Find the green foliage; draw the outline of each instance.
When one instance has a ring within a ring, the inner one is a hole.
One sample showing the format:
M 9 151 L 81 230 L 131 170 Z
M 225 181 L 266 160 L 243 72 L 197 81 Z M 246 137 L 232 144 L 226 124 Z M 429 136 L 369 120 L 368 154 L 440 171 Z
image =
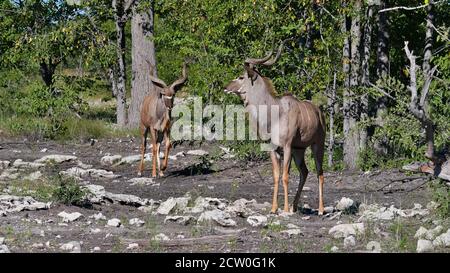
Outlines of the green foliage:
M 432 194 L 432 199 L 437 203 L 436 214 L 441 217 L 441 218 L 446 219 L 450 217 L 450 188 L 446 185 L 444 181 L 438 179 L 430 183 L 430 187 Z
M 77 181 L 73 178 L 68 178 L 60 176 L 54 177 L 54 183 L 57 185 L 53 192 L 52 196 L 55 201 L 63 203 L 67 205 L 82 205 L 86 194 L 85 190 L 83 190 Z

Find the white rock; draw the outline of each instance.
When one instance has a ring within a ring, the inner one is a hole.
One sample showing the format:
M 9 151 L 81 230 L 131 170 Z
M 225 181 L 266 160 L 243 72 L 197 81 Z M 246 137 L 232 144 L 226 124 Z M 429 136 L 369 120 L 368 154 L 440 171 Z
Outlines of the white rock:
M 324 213 L 327 214 L 335 212 L 334 211 L 334 207 L 330 206 L 328 206 L 324 208 Z
M 195 221 L 195 217 L 191 216 L 182 216 L 178 215 L 176 216 L 166 216 L 166 217 L 163 223 L 172 222 L 178 223 L 183 225 L 187 225 L 193 221 Z
M 40 171 L 36 171 L 36 172 L 31 173 L 27 176 L 24 177 L 25 180 L 34 181 L 42 177 L 42 173 Z
M 66 251 L 70 251 L 72 253 L 81 253 L 81 246 L 79 242 L 75 241 L 71 241 L 71 242 L 64 244 L 61 245 L 60 249 Z
M 120 155 L 115 155 L 111 156 L 109 155 L 101 158 L 100 163 L 101 161 L 101 165 L 108 166 L 110 166 L 119 162 L 122 158 L 122 156 Z
M 40 150 L 40 152 L 44 153 L 48 151 L 48 149 L 46 148 L 42 148 L 44 149 Z
M 68 213 L 64 211 L 62 212 L 61 212 L 57 215 L 63 218 L 63 222 L 67 223 L 75 221 L 84 215 L 78 212 Z
M 93 251 L 101 251 L 101 248 L 99 247 L 95 247 L 94 246 Z
M 32 162 L 25 162 L 21 159 L 14 160 L 13 167 L 20 168 L 32 168 L 36 169 L 37 168 L 41 168 L 45 166 L 46 165 L 42 163 Z
M 436 237 L 437 238 L 433 241 L 433 245 L 436 246 L 450 247 L 450 229 L 448 229 L 447 232 L 440 235 Z
M 428 240 L 419 239 L 417 243 L 417 247 L 416 251 L 419 253 L 421 253 L 433 251 L 434 248 L 432 242 Z
M 379 242 L 375 241 L 370 241 L 366 246 L 366 248 L 367 250 L 372 252 L 375 253 L 381 253 L 381 246 Z
M 62 175 L 74 177 L 79 178 L 106 178 L 111 179 L 118 178 L 121 176 L 115 174 L 111 171 L 109 171 L 101 169 L 85 169 L 78 167 L 74 167 L 70 168 L 65 171 L 61 171 L 60 174 Z
M 289 223 L 285 226 L 289 229 L 298 229 L 299 227 L 297 225 L 290 223 Z
M 0 160 L 0 170 L 4 169 L 8 169 L 6 168 L 10 167 L 11 164 L 10 161 L 6 161 Z
M 308 216 L 305 216 L 300 219 L 304 220 L 308 220 L 312 217 Z
M 177 204 L 176 199 L 172 197 L 171 197 L 162 203 L 160 205 L 156 212 L 156 214 L 165 215 L 169 214 L 175 207 Z
M 34 162 L 39 163 L 55 163 L 59 164 L 65 162 L 74 161 L 78 158 L 76 156 L 68 155 L 47 155 L 43 157 L 34 161 Z
M 209 154 L 208 152 L 200 149 L 196 150 L 191 150 L 186 153 L 188 155 L 200 156 L 204 156 Z
M 250 216 L 247 218 L 247 222 L 253 227 L 257 227 L 261 226 L 263 227 L 267 225 L 267 220 L 268 220 L 266 216 L 260 215 L 252 215 L 254 216 Z
M 337 225 L 333 227 L 329 230 L 329 234 L 333 236 L 335 238 L 344 238 L 349 236 L 352 235 L 357 236 L 355 235 L 364 233 L 365 229 L 364 223 L 355 223 L 353 224 L 343 224 Z
M 0 237 L 0 245 L 3 244 L 4 244 L 5 238 L 4 237 Z
M 138 249 L 139 247 L 140 246 L 136 243 L 132 243 L 128 245 L 127 249 L 129 250 Z
M 249 200 L 242 198 L 235 201 L 230 205 L 225 208 L 225 211 L 228 212 L 233 215 L 243 217 L 245 218 L 255 213 L 249 208 L 252 204 L 256 204 L 256 200 Z
M 351 199 L 346 197 L 342 197 L 340 201 L 337 203 L 336 208 L 338 210 L 343 211 L 349 209 L 351 209 L 353 205 L 354 207 L 355 202 Z
M 198 219 L 199 223 L 204 221 L 208 222 L 213 221 L 219 224 L 219 225 L 227 227 L 232 226 L 236 226 L 236 222 L 232 219 L 231 220 L 231 215 L 228 213 L 218 209 L 213 209 L 215 210 L 207 211 L 203 212 Z
M 414 238 L 419 239 L 425 238 L 426 235 L 428 231 L 427 229 L 421 226 L 416 232 Z
M 339 248 L 336 246 L 334 246 L 329 250 L 333 253 L 335 253 L 339 251 Z
M 144 185 L 142 186 L 154 185 L 155 183 L 154 179 L 149 177 L 136 177 L 138 178 L 133 178 L 127 181 L 132 185 Z
M 40 243 L 35 243 L 30 247 L 34 248 L 38 248 L 40 249 L 44 248 L 44 244 Z
M 356 241 L 354 236 L 349 236 L 344 239 L 344 248 L 350 248 L 356 245 Z
M 77 166 L 83 169 L 90 169 L 94 166 L 93 165 L 87 164 L 82 163 L 84 162 L 78 161 L 77 162 Z
M 29 211 L 46 209 L 50 208 L 51 202 L 45 203 L 36 201 L 32 197 L 28 196 L 1 195 L 0 196 L 0 215 L 6 215 L 7 213 L 24 211 L 27 210 Z
M 101 229 L 97 228 L 93 229 L 91 229 L 90 232 L 94 234 L 100 233 L 101 231 Z
M 121 221 L 119 219 L 115 218 L 108 220 L 107 225 L 107 226 L 116 227 L 120 227 L 121 225 Z
M 140 227 L 144 225 L 145 223 L 145 221 L 141 220 L 138 218 L 132 218 L 134 219 L 130 219 L 129 222 L 130 225 L 134 225 L 138 227 Z
M 429 230 L 428 230 L 425 236 L 425 239 L 432 241 L 443 231 L 443 227 L 442 226 L 438 226 L 433 229 Z
M 186 237 L 182 234 L 180 234 L 175 237 L 178 239 L 183 239 Z
M 152 238 L 152 240 L 159 241 L 168 241 L 171 239 L 163 233 L 160 233 L 156 235 Z
M 116 194 L 108 192 L 105 192 L 105 198 L 111 201 L 120 203 L 121 204 L 129 205 L 134 206 L 142 206 L 147 205 L 151 202 L 150 201 L 146 199 L 142 199 L 139 197 L 133 195 L 123 194 Z
M 141 155 L 139 154 L 137 155 L 133 155 L 122 157 L 122 159 L 115 165 L 126 164 L 132 164 L 136 162 L 140 162 L 141 160 Z M 152 159 L 152 154 L 150 153 L 146 153 L 144 156 L 144 161 L 147 162 L 151 161 Z M 161 154 L 160 155 L 161 157 Z
M 102 220 L 106 220 L 106 218 L 100 211 L 99 213 L 91 215 L 91 216 L 88 217 L 91 218 L 92 218 L 97 221 Z
M 6 245 L 0 245 L 0 253 L 10 253 L 10 251 Z
M 296 229 L 289 229 L 281 231 L 281 233 L 287 235 L 288 238 L 290 238 L 294 237 L 298 235 L 303 235 L 302 231 L 298 228 L 294 228 Z

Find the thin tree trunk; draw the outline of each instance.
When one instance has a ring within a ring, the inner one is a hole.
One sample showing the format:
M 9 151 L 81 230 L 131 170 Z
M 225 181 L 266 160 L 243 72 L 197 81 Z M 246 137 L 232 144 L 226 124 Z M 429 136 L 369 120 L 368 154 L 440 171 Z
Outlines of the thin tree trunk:
M 344 162 L 347 168 L 354 171 L 357 167 L 357 160 L 360 143 L 360 133 L 357 128 L 357 121 L 359 117 L 359 107 L 354 97 L 354 90 L 359 86 L 360 80 L 360 50 L 361 38 L 360 21 L 361 1 L 356 1 L 353 8 L 354 8 L 356 15 L 352 18 L 351 31 L 351 50 L 350 48 L 351 56 L 350 81 L 350 87 L 344 94 L 344 103 L 346 106 L 344 110 L 344 118 L 346 125 L 344 129 L 344 133 L 345 137 L 344 142 Z
M 426 79 L 429 75 L 431 67 L 431 63 L 430 63 L 432 55 L 433 40 L 434 32 L 433 28 L 434 18 L 434 0 L 430 0 L 427 9 L 427 16 L 426 33 L 425 40 L 424 57 L 422 67 L 424 78 Z M 434 159 L 434 125 L 432 121 L 427 118 L 427 122 L 424 123 L 426 134 L 427 149 L 426 156 L 430 159 Z M 424 99 L 424 111 L 428 111 L 428 106 L 427 99 Z
M 331 90 L 331 94 L 328 97 L 329 120 L 329 135 L 328 156 L 328 167 L 332 167 L 333 163 L 334 143 L 335 145 L 334 134 L 334 116 L 335 112 L 336 96 L 336 81 L 337 75 L 335 70 L 333 78 L 333 86 Z
M 127 121 L 126 112 L 126 76 L 125 53 L 126 46 L 125 31 L 125 22 L 123 19 L 123 13 L 124 9 L 123 5 L 123 1 L 113 0 L 113 7 L 115 14 L 116 37 L 117 41 L 117 59 L 118 63 L 117 80 L 117 90 L 116 101 L 117 99 L 116 110 L 117 124 L 121 127 L 125 126 Z
M 110 68 L 107 69 L 107 73 L 108 77 L 111 87 L 112 97 L 116 97 L 118 92 L 117 87 L 117 81 L 115 69 L 110 67 Z
M 149 75 L 157 76 L 156 63 L 155 48 L 153 40 L 154 30 L 153 5 L 153 1 L 150 9 L 138 12 L 134 8 L 131 26 L 132 34 L 132 63 L 131 102 L 128 115 L 128 127 L 133 128 L 137 127 L 140 122 L 140 114 L 141 106 L 145 96 L 151 94 L 156 94 L 158 91 L 150 79 Z

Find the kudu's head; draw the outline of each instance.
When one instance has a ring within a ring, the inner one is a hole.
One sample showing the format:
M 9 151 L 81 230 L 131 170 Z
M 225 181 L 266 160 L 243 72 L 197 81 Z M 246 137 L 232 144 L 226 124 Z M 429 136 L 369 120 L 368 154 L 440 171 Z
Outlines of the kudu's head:
M 184 84 L 187 79 L 186 68 L 186 63 L 183 64 L 182 76 L 178 79 L 175 81 L 169 86 L 162 80 L 151 75 L 150 76 L 151 81 L 157 86 L 161 88 L 161 89 L 159 96 L 163 99 L 164 104 L 170 111 L 173 107 L 173 103 L 175 94 L 179 89 Z
M 253 90 L 255 86 L 259 86 L 259 82 L 263 81 L 261 74 L 257 71 L 255 66 L 258 65 L 271 66 L 279 59 L 285 40 L 280 45 L 278 49 L 277 53 L 275 57 L 271 59 L 273 53 L 273 49 L 266 57 L 260 59 L 248 58 L 244 61 L 244 66 L 245 72 L 237 78 L 228 83 L 224 89 L 224 93 L 230 93 L 235 94 L 239 96 L 243 99 L 245 99 L 249 92 Z

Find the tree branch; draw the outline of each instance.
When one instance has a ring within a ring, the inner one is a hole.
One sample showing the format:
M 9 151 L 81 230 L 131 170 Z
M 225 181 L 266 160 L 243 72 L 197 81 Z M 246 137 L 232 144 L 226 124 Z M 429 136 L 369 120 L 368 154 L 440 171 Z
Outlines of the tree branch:
M 414 7 L 408 7 L 402 6 L 387 8 L 379 10 L 378 13 L 382 13 L 384 12 L 398 10 L 414 10 L 424 8 L 430 5 L 431 3 L 427 3 L 429 4 L 426 4 Z M 446 1 L 443 0 L 432 3 L 433 4 L 435 5 L 437 4 L 445 2 Z
M 426 77 L 424 84 L 422 88 L 422 92 L 421 97 L 419 104 L 421 108 L 423 108 L 425 103 L 426 97 L 427 97 L 430 85 L 433 78 L 433 76 L 437 68 L 437 66 L 433 67 Z

